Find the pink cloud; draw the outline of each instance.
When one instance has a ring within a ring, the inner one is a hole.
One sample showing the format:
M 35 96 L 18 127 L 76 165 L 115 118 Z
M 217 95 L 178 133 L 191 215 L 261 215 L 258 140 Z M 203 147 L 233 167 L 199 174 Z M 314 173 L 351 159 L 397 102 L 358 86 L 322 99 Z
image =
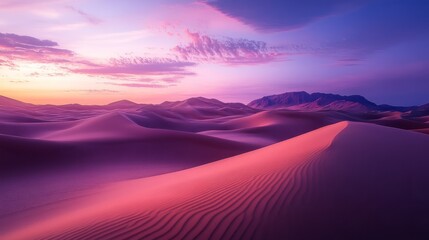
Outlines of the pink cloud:
M 165 82 L 173 82 L 180 76 L 194 75 L 188 68 L 197 65 L 193 62 L 176 60 L 169 58 L 122 57 L 111 59 L 107 64 L 93 62 L 75 55 L 72 51 L 58 47 L 58 43 L 48 40 L 42 40 L 34 37 L 0 33 L 0 66 L 4 66 L 15 67 L 14 61 L 21 60 L 44 63 L 58 64 L 67 72 L 92 76 L 100 76 L 132 80 L 140 79 L 144 76 L 166 76 Z M 174 77 L 167 78 L 169 75 Z
M 186 35 L 190 42 L 185 45 L 179 45 L 171 50 L 176 53 L 182 58 L 187 61 L 210 62 L 217 62 L 229 64 L 255 64 L 271 62 L 276 60 L 281 54 L 273 48 L 268 47 L 266 43 L 261 41 L 256 41 L 245 39 L 236 39 L 228 38 L 221 40 L 204 35 L 197 32 L 192 32 L 186 29 Z
M 14 47 L 20 47 L 30 49 L 28 48 L 45 47 L 54 47 L 58 46 L 58 43 L 48 40 L 41 40 L 33 37 L 27 36 L 22 36 L 14 34 L 10 34 L 6 33 L 7 34 L 0 33 L 0 42 L 3 46 Z
M 26 60 L 42 62 L 50 62 L 61 61 L 66 57 L 71 57 L 75 54 L 73 52 L 65 49 L 58 48 L 58 43 L 48 40 L 43 40 L 28 36 L 23 36 L 14 34 L 6 33 L 0 33 L 0 53 L 2 61 L 8 61 L 13 63 L 14 60 Z

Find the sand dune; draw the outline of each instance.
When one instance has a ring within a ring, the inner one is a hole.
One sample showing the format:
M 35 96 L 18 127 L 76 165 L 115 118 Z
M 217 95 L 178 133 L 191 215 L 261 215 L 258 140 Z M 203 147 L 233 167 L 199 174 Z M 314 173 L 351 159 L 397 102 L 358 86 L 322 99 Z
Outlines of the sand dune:
M 50 170 L 72 169 L 96 166 L 132 164 L 148 165 L 171 165 L 172 169 L 181 169 L 206 163 L 245 152 L 256 148 L 256 146 L 238 142 L 207 136 L 177 131 L 145 128 L 138 125 L 120 113 L 115 112 L 77 121 L 53 123 L 22 124 L 14 128 L 7 128 L 7 125 L 0 125 L 0 129 L 4 127 L 3 132 L 8 131 L 15 135 L 6 135 L 0 134 L 0 151 L 2 155 L 0 172 L 4 176 L 13 174 L 17 175 L 26 173 Z
M 197 132 L 206 130 L 211 129 L 225 129 L 222 123 L 222 119 L 217 118 L 204 120 L 205 119 L 198 119 L 186 118 L 181 115 L 171 111 L 160 109 L 153 108 L 147 109 L 138 113 L 126 113 L 127 117 L 139 125 L 148 128 L 166 129 L 179 131 L 192 132 Z
M 368 124 L 340 122 L 264 148 L 226 159 L 189 169 L 168 174 L 110 185 L 85 197 L 57 204 L 55 210 L 48 211 L 44 208 L 33 210 L 36 219 L 27 218 L 17 219 L 1 236 L 6 239 L 252 239 L 418 239 L 426 228 L 424 224 L 427 220 L 429 195 L 428 154 L 429 139 L 427 135 Z
M 82 194 L 82 190 L 97 187 L 102 184 L 120 180 L 151 176 L 179 170 L 200 165 L 253 150 L 257 146 L 212 137 L 177 131 L 144 128 L 136 124 L 125 115 L 118 111 L 82 120 L 61 122 L 27 123 L 0 123 L 0 189 L 3 193 L 0 197 L 0 218 L 8 214 Z
M 302 112 L 286 110 L 272 110 L 258 113 L 248 116 L 228 120 L 223 123 L 225 129 L 221 130 L 212 130 L 199 132 L 200 134 L 252 144 L 262 147 L 288 139 L 324 126 L 347 119 L 347 117 L 332 113 L 310 112 Z
M 77 122 L 72 126 L 64 130 L 56 131 L 41 138 L 49 140 L 66 141 L 98 140 L 108 139 L 129 138 L 133 138 L 141 132 L 142 128 L 138 127 L 135 123 L 129 120 L 125 115 L 118 112 L 113 112 L 83 120 Z
M 383 239 L 411 239 L 422 231 L 428 211 L 423 203 L 429 202 L 427 168 L 429 122 L 427 116 L 411 116 L 409 112 L 391 111 L 343 111 L 299 109 L 256 110 L 239 103 L 224 103 L 215 99 L 195 98 L 156 105 L 146 105 L 120 101 L 104 106 L 64 105 L 33 105 L 0 97 L 0 235 L 0 239 L 189 239 Z M 419 133 L 374 125 L 375 124 L 413 130 Z M 369 122 L 374 124 L 363 124 L 354 122 Z
M 62 130 L 69 128 L 73 126 L 73 122 L 2 122 L 0 125 L 0 134 L 11 136 L 14 136 L 30 138 L 38 138 L 43 135 L 57 131 Z
M 0 140 L 2 144 L 0 148 L 3 158 L 0 162 L 2 166 L 1 172 L 17 173 L 21 169 L 35 169 L 47 167 L 63 166 L 63 168 L 86 165 L 90 163 L 111 162 L 139 162 L 174 163 L 186 166 L 193 166 L 197 163 L 204 163 L 255 149 L 255 145 L 212 137 L 171 130 L 166 126 L 159 126 L 167 129 L 156 129 L 140 126 L 132 114 L 119 111 L 113 111 L 108 113 L 85 119 L 72 121 L 44 122 L 6 122 L 0 123 Z M 206 121 L 200 125 L 206 128 L 211 128 L 216 126 L 225 128 L 222 122 Z M 195 126 L 195 122 L 188 122 L 185 120 L 181 121 L 183 128 L 191 129 Z M 163 123 L 162 117 L 149 119 L 153 123 Z M 172 125 L 179 125 L 176 121 Z M 34 167 L 34 162 L 38 162 Z
M 209 99 L 201 97 L 193 98 L 175 102 L 166 102 L 156 105 L 138 104 L 125 100 L 118 101 L 107 105 L 81 105 L 77 104 L 59 105 L 35 105 L 24 103 L 4 97 L 0 99 L 0 123 L 7 124 L 0 127 L 0 134 L 26 136 L 23 129 L 36 128 L 40 130 L 46 127 L 39 128 L 39 125 L 27 126 L 25 124 L 39 123 L 68 122 L 92 118 L 111 113 L 117 111 L 133 122 L 143 127 L 189 132 L 200 132 L 207 135 L 233 140 L 241 141 L 246 138 L 253 144 L 261 140 L 257 145 L 262 146 L 289 138 L 328 124 L 344 120 L 375 123 L 381 125 L 413 130 L 429 128 L 429 124 L 423 111 L 420 115 L 416 116 L 405 107 L 378 106 L 382 108 L 369 111 L 359 108 L 359 103 L 354 103 L 338 101 L 334 101 L 323 107 L 319 106 L 318 103 L 304 103 L 292 106 L 289 111 L 273 110 L 264 111 L 255 109 L 240 103 L 225 103 L 215 99 Z M 310 128 L 306 128 L 302 123 L 295 133 L 278 126 L 284 124 L 293 125 L 286 122 L 300 122 L 292 120 L 294 115 L 311 117 L 314 121 L 329 120 L 323 125 L 314 125 Z M 262 129 L 269 126 L 270 121 L 279 128 L 275 130 L 265 131 L 278 133 L 278 136 L 254 136 L 253 127 L 258 133 L 266 133 Z M 24 125 L 13 126 L 14 123 L 25 123 Z M 358 101 L 365 101 L 356 95 Z M 264 123 L 269 118 L 273 119 Z M 34 137 L 31 133 L 28 137 Z

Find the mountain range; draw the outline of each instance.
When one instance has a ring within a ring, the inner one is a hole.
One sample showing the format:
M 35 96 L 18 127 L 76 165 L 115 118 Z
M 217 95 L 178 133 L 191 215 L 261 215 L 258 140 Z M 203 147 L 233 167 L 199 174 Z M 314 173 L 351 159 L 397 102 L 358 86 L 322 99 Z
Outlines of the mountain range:
M 412 111 L 415 116 L 426 115 L 429 111 L 429 103 L 421 106 L 395 106 L 384 104 L 378 105 L 368 100 L 364 97 L 359 95 L 355 95 L 345 96 L 336 94 L 315 92 L 317 93 L 308 93 L 303 90 L 298 92 L 287 92 L 280 94 L 266 96 L 252 101 L 246 105 L 241 103 L 225 103 L 216 99 L 212 99 L 201 97 L 194 97 L 180 101 L 171 102 L 167 101 L 160 104 L 141 104 L 126 100 L 121 100 L 105 105 L 86 105 L 74 104 L 58 105 L 55 107 L 68 108 L 70 109 L 75 108 L 91 108 L 95 109 L 99 108 L 120 109 L 142 109 L 155 106 L 165 109 L 176 109 L 184 107 L 191 109 L 218 109 L 222 108 L 226 110 L 252 111 L 251 108 L 258 110 L 283 109 L 316 111 L 321 110 L 333 110 L 353 112 L 386 111 L 396 111 L 403 112 Z M 37 105 L 26 103 L 2 96 L 0 96 L 0 106 L 7 107 L 37 107 L 42 105 Z
M 387 105 L 378 105 L 368 100 L 362 96 L 358 95 L 344 96 L 336 94 L 322 93 L 312 93 L 310 94 L 304 91 L 299 92 L 287 92 L 282 94 L 266 96 L 252 101 L 248 105 L 248 106 L 259 109 L 276 109 L 283 108 L 299 110 L 337 110 L 361 112 L 370 111 L 398 111 L 405 112 L 419 108 L 414 106 L 410 107 L 402 107 Z

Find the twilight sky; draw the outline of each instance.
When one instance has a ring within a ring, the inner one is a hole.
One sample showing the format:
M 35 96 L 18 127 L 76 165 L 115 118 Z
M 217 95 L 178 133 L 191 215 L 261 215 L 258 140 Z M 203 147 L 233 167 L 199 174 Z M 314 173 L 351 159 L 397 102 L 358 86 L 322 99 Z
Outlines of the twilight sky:
M 178 100 L 194 96 L 214 97 L 224 101 L 235 101 L 246 102 L 262 96 L 290 91 L 328 92 L 343 94 L 360 94 L 375 102 L 402 105 L 417 105 L 429 102 L 429 1 L 417 0 L 169 0 L 0 0 L 0 94 L 28 102 L 61 104 L 68 103 L 101 104 L 123 99 L 144 103 L 157 103 L 167 100 Z

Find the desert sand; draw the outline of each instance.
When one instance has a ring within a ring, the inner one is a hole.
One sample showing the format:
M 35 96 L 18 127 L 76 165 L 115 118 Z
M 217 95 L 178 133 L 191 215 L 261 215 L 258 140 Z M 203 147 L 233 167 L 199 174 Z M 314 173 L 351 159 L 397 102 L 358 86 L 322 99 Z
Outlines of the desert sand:
M 226 104 L 213 99 L 196 98 L 183 102 L 169 102 L 156 106 L 142 106 L 127 102 L 121 102 L 107 106 L 42 106 L 22 104 L 13 101 L 13 106 L 1 107 L 0 140 L 1 167 L 0 198 L 0 239 L 340 239 L 420 239 L 425 232 L 429 207 L 429 161 L 429 136 L 424 134 L 427 122 L 403 118 L 403 113 L 393 112 L 363 113 L 336 111 L 299 111 L 287 109 L 262 110 L 252 109 L 240 104 Z
M 181 171 L 153 177 L 124 181 L 106 186 L 87 196 L 60 203 L 60 207 L 39 219 L 28 222 L 23 219 L 2 237 L 6 239 L 216 239 L 267 239 L 301 238 L 338 237 L 357 239 L 367 236 L 372 238 L 409 237 L 410 232 L 418 234 L 426 228 L 418 225 L 427 215 L 429 177 L 426 173 L 429 138 L 425 135 L 401 130 L 360 123 L 340 122 L 264 148 L 222 160 Z

